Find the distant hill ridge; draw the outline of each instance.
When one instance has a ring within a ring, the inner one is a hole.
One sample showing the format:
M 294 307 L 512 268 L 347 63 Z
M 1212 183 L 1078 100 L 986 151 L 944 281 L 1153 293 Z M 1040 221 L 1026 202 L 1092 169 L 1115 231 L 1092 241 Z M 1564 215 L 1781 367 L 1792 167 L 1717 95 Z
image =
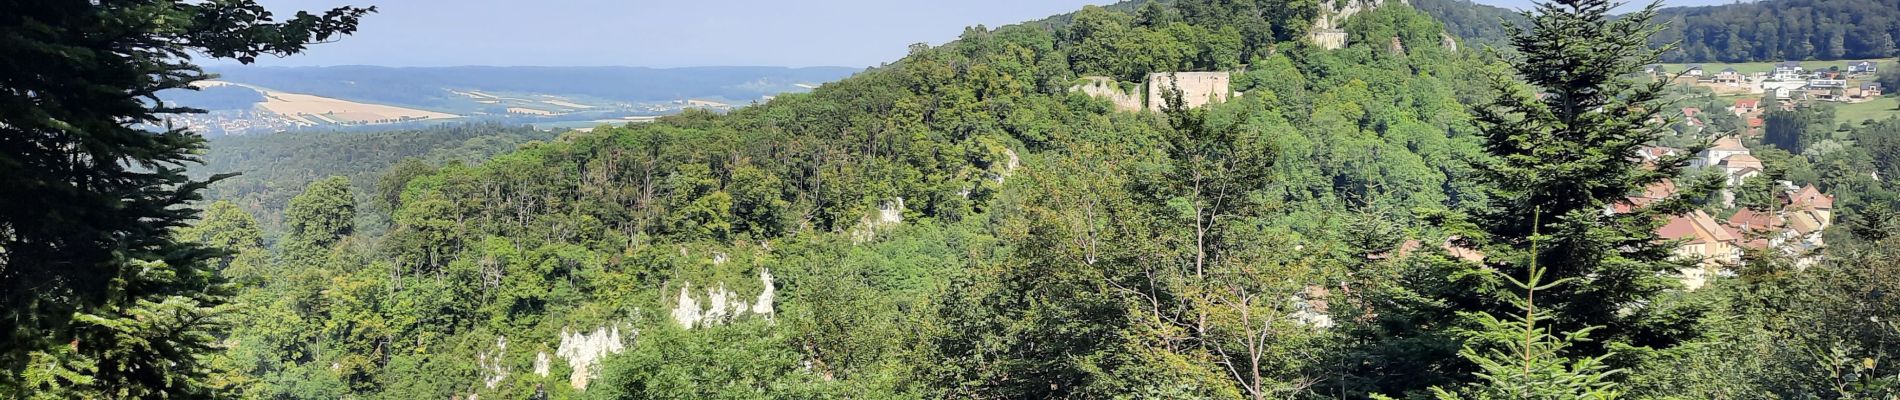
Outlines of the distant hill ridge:
M 1670 7 L 1661 10 L 1659 19 L 1669 25 L 1651 39 L 1657 45 L 1680 42 L 1680 49 L 1663 55 L 1666 63 L 1860 59 L 1894 57 L 1900 50 L 1900 0 L 1764 0 L 1714 6 Z M 1414 6 L 1444 23 L 1452 33 L 1473 42 L 1499 44 L 1504 36 L 1503 21 L 1522 22 L 1523 17 L 1510 9 L 1474 3 L 1468 0 L 1413 0 Z
M 445 89 L 540 93 L 556 95 L 585 96 L 627 102 L 660 101 L 693 98 L 712 98 L 747 100 L 778 93 L 806 90 L 798 84 L 817 84 L 841 79 L 861 69 L 846 67 L 691 67 L 669 68 L 625 67 L 555 67 L 535 66 L 513 67 L 481 66 L 430 67 L 334 66 L 330 67 L 222 67 L 210 69 L 224 80 L 251 84 L 279 90 L 352 100 L 427 108 L 456 95 Z

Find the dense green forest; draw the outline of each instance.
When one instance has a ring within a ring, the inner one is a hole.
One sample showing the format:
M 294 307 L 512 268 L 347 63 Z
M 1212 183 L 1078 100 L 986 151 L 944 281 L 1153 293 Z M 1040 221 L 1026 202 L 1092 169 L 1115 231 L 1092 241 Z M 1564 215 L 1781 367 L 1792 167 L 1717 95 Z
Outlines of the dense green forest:
M 816 90 L 723 115 L 693 112 L 646 125 L 573 133 L 476 164 L 428 164 L 382 176 L 318 181 L 285 209 L 286 235 L 273 247 L 243 238 L 226 272 L 243 284 L 230 350 L 216 357 L 230 388 L 255 397 L 593 397 L 597 398 L 892 397 L 1429 397 L 1434 388 L 1481 397 L 1495 386 L 1475 374 L 1506 360 L 1486 358 L 1494 336 L 1539 332 L 1540 374 L 1603 374 L 1579 390 L 1613 388 L 1632 397 L 1811 396 L 1826 398 L 1889 393 L 1895 367 L 1879 363 L 1895 334 L 1883 322 L 1847 316 L 1894 314 L 1860 296 L 1895 284 L 1889 271 L 1835 268 L 1791 269 L 1769 253 L 1736 278 L 1693 293 L 1671 288 L 1673 267 L 1647 213 L 1598 220 L 1600 204 L 1669 174 L 1587 157 L 1568 167 L 1506 155 L 1519 135 L 1505 110 L 1544 104 L 1508 93 L 1527 89 L 1496 78 L 1484 56 L 1440 47 L 1441 24 L 1407 6 L 1388 6 L 1354 16 L 1346 25 L 1353 46 L 1335 52 L 1308 47 L 1285 22 L 1222 19 L 1279 12 L 1284 3 L 1175 2 L 1165 6 L 1092 8 L 1045 23 L 970 29 L 958 40 Z M 1246 96 L 1202 109 L 1130 114 L 1068 89 L 1084 74 L 1135 80 L 1154 70 L 1236 70 L 1231 88 Z M 1532 284 L 1551 311 L 1530 322 L 1510 320 L 1517 287 L 1458 256 L 1458 245 L 1482 249 L 1504 271 L 1549 271 L 1567 287 Z M 1596 229 L 1630 248 L 1590 263 L 1571 255 L 1599 245 L 1559 242 L 1537 251 L 1532 231 Z M 1811 172 L 1848 152 L 1793 158 L 1777 161 L 1780 176 L 1842 188 L 1856 184 Z M 1840 262 L 1874 263 L 1890 256 L 1870 237 L 1841 240 Z M 1514 181 L 1495 174 L 1546 175 L 1590 165 L 1578 183 Z M 1587 197 L 1528 201 L 1522 195 L 1574 184 L 1600 191 Z M 393 227 L 373 235 L 346 222 L 386 211 Z M 387 211 L 354 201 L 371 178 Z M 1876 123 L 1849 134 L 1859 141 L 1900 134 Z M 1632 73 L 1642 55 L 1629 52 L 1605 70 Z M 1408 240 L 1449 244 L 1394 258 Z M 226 212 L 206 225 L 247 226 L 247 215 Z M 1595 151 L 1626 152 L 1643 141 L 1612 141 Z M 1543 262 L 1538 270 L 1505 260 L 1528 256 Z M 1640 92 L 1616 108 L 1648 104 Z M 1252 10 L 1196 13 L 1194 6 Z M 1713 207 L 1697 197 L 1675 207 Z
M 1803 267 L 1779 251 L 1753 251 L 1704 288 L 1688 291 L 1675 275 L 1688 265 L 1657 232 L 1666 216 L 1694 212 L 1734 213 L 1778 196 L 1775 187 L 1741 186 L 1739 208 L 1713 200 L 1721 180 L 1685 167 L 1713 138 L 1685 128 L 1675 107 L 1722 104 L 1639 74 L 1673 50 L 1651 47 L 1665 16 L 1652 10 L 1610 18 L 1606 1 L 1562 0 L 1523 20 L 1504 55 L 1443 46 L 1448 25 L 1397 1 L 1354 14 L 1344 24 L 1350 46 L 1328 51 L 1305 40 L 1320 3 L 1300 0 L 1179 0 L 1097 7 L 1033 23 L 966 29 L 958 39 L 816 89 L 722 114 L 696 110 L 640 124 L 558 135 L 486 124 L 383 133 L 273 135 L 212 141 L 194 180 L 160 163 L 154 187 L 184 187 L 178 196 L 123 195 L 161 205 L 166 228 L 140 232 L 170 259 L 113 267 L 122 291 L 64 325 L 45 323 L 67 310 L 29 301 L 61 298 L 20 282 L 23 262 L 63 256 L 34 240 L 49 223 L 8 213 L 0 221 L 7 300 L 33 308 L 6 309 L 9 335 L 0 394 L 17 397 L 458 398 L 923 398 L 1886 399 L 1900 394 L 1900 250 L 1900 189 L 1884 177 L 1900 174 L 1900 118 L 1837 126 L 1828 106 L 1770 112 L 1756 147 L 1770 177 L 1817 185 L 1839 196 L 1839 223 L 1819 264 Z M 1228 71 L 1229 100 L 1191 108 L 1182 90 L 1160 89 L 1161 111 L 1127 111 L 1076 89 L 1094 75 L 1135 87 L 1152 72 Z M 342 9 L 292 26 L 352 28 L 363 10 Z M 0 113 L 0 128 L 60 132 L 60 126 Z M 1682 194 L 1638 206 L 1629 198 L 1668 181 Z M 184 133 L 162 160 L 183 160 L 201 145 Z M 1638 156 L 1655 144 L 1681 145 L 1686 152 L 1645 162 Z M 1718 118 L 1714 130 L 1740 131 L 1743 121 Z
M 239 174 L 211 184 L 204 193 L 208 198 L 229 201 L 259 218 L 265 231 L 275 238 L 282 212 L 292 198 L 311 183 L 326 177 L 341 176 L 352 180 L 359 202 L 380 206 L 371 195 L 376 190 L 377 178 L 402 162 L 405 169 L 424 164 L 475 163 L 512 150 L 524 143 L 555 138 L 555 133 L 539 131 L 525 126 L 507 126 L 491 123 L 440 124 L 425 128 L 372 132 L 341 132 L 311 131 L 269 135 L 223 137 L 210 141 L 203 157 L 204 164 L 191 170 L 191 176 L 202 178 L 218 174 Z M 372 225 L 386 225 L 388 221 L 370 219 L 361 222 Z
M 1666 8 L 1660 11 L 1665 28 L 1651 38 L 1656 46 L 1679 42 L 1680 46 L 1662 57 L 1667 63 L 1862 59 L 1894 57 L 1900 49 L 1900 0 L 1772 0 L 1736 2 L 1728 5 Z M 1449 32 L 1479 44 L 1503 44 L 1506 32 L 1503 23 L 1524 23 L 1524 16 L 1509 9 L 1473 3 L 1467 0 L 1415 0 L 1414 6 L 1446 24 Z
M 1781 0 L 1774 1 L 1743 2 L 1720 6 L 1673 8 L 1665 11 L 1664 16 L 1671 28 L 1654 37 L 1657 43 L 1681 42 L 1680 50 L 1664 55 L 1665 62 L 1723 62 L 1858 59 L 1893 57 L 1900 45 L 1900 0 Z

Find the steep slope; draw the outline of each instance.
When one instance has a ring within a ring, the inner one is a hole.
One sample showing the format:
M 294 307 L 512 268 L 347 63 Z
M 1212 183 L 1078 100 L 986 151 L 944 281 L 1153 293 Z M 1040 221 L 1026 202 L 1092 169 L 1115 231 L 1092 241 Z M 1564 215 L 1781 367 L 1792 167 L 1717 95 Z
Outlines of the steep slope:
M 261 267 L 229 272 L 246 284 L 225 364 L 235 385 L 260 397 L 521 398 L 534 396 L 618 398 L 809 397 L 1095 397 L 1134 392 L 1160 397 L 1217 396 L 1297 387 L 1312 377 L 1337 376 L 1331 360 L 1276 359 L 1252 366 L 1253 378 L 1234 379 L 1238 361 L 1324 338 L 1325 312 L 1292 315 L 1283 300 L 1341 285 L 1373 255 L 1397 248 L 1401 228 L 1419 230 L 1408 210 L 1462 207 L 1480 197 L 1464 161 L 1480 157 L 1462 101 L 1484 97 L 1468 55 L 1441 47 L 1443 27 L 1400 3 L 1361 12 L 1342 25 L 1352 44 L 1330 52 L 1303 41 L 1316 10 L 1291 2 L 1181 1 L 1127 13 L 1090 6 L 1055 27 L 1038 23 L 968 31 L 956 41 L 816 89 L 725 113 L 689 112 L 650 124 L 604 129 L 522 147 L 475 165 L 450 163 L 433 172 L 385 174 L 377 187 L 400 187 L 388 232 L 288 238 Z M 1125 112 L 1073 90 L 1085 75 L 1130 80 L 1186 70 L 1228 75 L 1234 96 L 1193 109 Z M 1172 346 L 1155 332 L 1189 332 L 1176 313 L 1217 312 L 1193 337 L 1207 346 Z M 1272 321 L 1279 339 L 1271 348 L 1245 345 L 1260 327 L 1235 312 Z M 1241 310 L 1184 300 L 1195 293 L 1240 293 Z M 301 204 L 339 204 L 334 187 L 307 192 Z M 353 210 L 315 208 L 296 218 L 348 216 Z

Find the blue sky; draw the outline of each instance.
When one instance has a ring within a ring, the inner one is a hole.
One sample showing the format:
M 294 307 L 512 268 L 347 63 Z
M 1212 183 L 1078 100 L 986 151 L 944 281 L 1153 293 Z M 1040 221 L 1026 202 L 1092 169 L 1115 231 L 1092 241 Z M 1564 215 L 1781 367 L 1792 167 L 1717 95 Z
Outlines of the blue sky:
M 454 0 L 258 0 L 275 12 L 286 16 L 298 10 L 322 10 L 341 5 L 375 5 L 381 11 L 365 19 L 358 34 L 335 43 L 314 45 L 308 53 L 291 58 L 259 60 L 261 65 L 284 66 L 339 65 L 436 66 L 470 65 L 619 66 L 669 67 L 715 65 L 820 66 L 866 67 L 901 57 L 910 43 L 940 44 L 956 37 L 966 25 L 983 24 L 993 27 L 1075 10 L 1086 4 L 1108 4 L 1113 0 Z M 1670 5 L 1726 4 L 1734 0 L 1667 0 Z M 1529 5 L 1529 0 L 1477 0 L 1482 3 L 1515 6 Z

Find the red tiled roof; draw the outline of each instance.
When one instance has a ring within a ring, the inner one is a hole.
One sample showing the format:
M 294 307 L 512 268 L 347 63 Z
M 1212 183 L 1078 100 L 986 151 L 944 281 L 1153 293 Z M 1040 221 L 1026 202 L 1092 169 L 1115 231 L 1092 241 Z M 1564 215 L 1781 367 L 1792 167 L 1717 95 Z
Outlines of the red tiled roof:
M 1791 203 L 1795 205 L 1806 206 L 1815 209 L 1831 209 L 1834 196 L 1822 194 L 1814 185 L 1809 184 L 1797 192 L 1791 195 Z
M 1724 227 L 1718 222 L 1705 212 L 1697 209 L 1688 216 L 1691 221 L 1697 225 L 1697 228 L 1706 234 L 1710 235 L 1710 239 L 1720 242 L 1732 242 L 1738 240 L 1739 238 L 1730 234 L 1730 231 Z
M 1665 225 L 1659 228 L 1657 232 L 1658 236 L 1666 240 L 1687 240 L 1692 244 L 1703 242 L 1699 236 L 1695 231 L 1694 224 L 1689 218 L 1678 216 L 1670 216 Z
M 1664 199 L 1676 194 L 1678 190 L 1671 180 L 1666 179 L 1646 187 L 1641 197 L 1650 200 Z M 1639 206 L 1647 204 L 1646 202 L 1635 204 Z
M 1748 150 L 1740 141 L 1740 140 L 1733 137 L 1727 137 L 1725 136 L 1715 141 L 1715 142 L 1711 150 L 1725 150 L 1744 151 Z
M 1775 213 L 1758 211 L 1744 208 L 1730 217 L 1728 221 L 1731 225 L 1738 227 L 1744 231 L 1765 232 L 1778 230 L 1785 226 L 1785 221 Z

